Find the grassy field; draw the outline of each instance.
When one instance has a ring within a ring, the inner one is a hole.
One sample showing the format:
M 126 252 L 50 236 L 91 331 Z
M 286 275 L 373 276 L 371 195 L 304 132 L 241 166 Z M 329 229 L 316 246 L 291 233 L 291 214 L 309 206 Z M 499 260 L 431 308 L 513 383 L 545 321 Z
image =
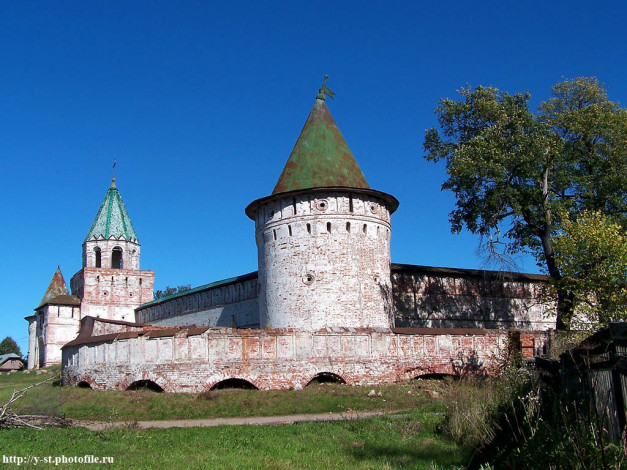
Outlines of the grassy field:
M 432 398 L 443 385 L 437 382 L 425 381 L 381 387 L 366 388 L 324 384 L 293 391 L 220 390 L 200 394 L 176 395 L 146 391 L 124 392 L 101 392 L 46 384 L 32 390 L 18 407 L 25 413 L 47 411 L 73 418 L 110 421 L 127 420 L 224 417 L 357 410 L 410 409 L 409 414 L 354 421 L 262 427 L 250 426 L 141 430 L 128 427 L 95 432 L 80 428 L 33 430 L 21 429 L 0 431 L 3 456 L 112 456 L 114 464 L 68 465 L 69 468 L 256 468 L 280 469 L 289 468 L 356 468 L 360 469 L 401 468 L 461 468 L 468 460 L 470 451 L 453 444 L 438 431 L 444 405 L 439 397 Z M 0 402 L 6 401 L 12 390 L 40 381 L 47 376 L 21 373 L 0 376 Z M 373 389 L 382 396 L 366 396 Z M 35 468 L 31 462 L 18 468 Z M 40 461 L 36 467 L 47 467 Z
M 84 455 L 109 456 L 114 457 L 114 463 L 109 465 L 90 465 L 83 468 L 181 468 L 190 469 L 213 468 L 264 468 L 271 469 L 304 468 L 355 468 L 359 469 L 404 468 L 457 468 L 468 460 L 468 454 L 439 436 L 435 430 L 439 419 L 437 415 L 414 412 L 410 418 L 376 418 L 367 420 L 329 423 L 309 423 L 287 426 L 263 427 L 248 426 L 201 428 L 150 429 L 146 430 L 120 429 L 94 433 L 81 428 L 49 429 L 44 431 L 22 430 L 0 431 L 3 455 L 65 456 Z M 24 464 L 19 468 L 30 468 Z
M 24 414 L 55 414 L 74 419 L 107 421 L 218 418 L 245 416 L 266 416 L 301 413 L 313 413 L 373 410 L 401 410 L 418 408 L 431 411 L 438 411 L 439 402 L 430 397 L 439 384 L 425 381 L 363 388 L 331 384 L 312 385 L 297 391 L 273 391 L 230 389 L 209 391 L 201 394 L 178 394 L 156 393 L 148 390 L 130 391 L 101 391 L 72 387 L 61 387 L 52 383 L 44 384 L 29 391 L 25 398 L 16 403 L 14 410 Z M 45 379 L 47 375 L 39 375 L 18 373 L 0 376 L 0 403 L 5 402 L 13 390 Z M 370 390 L 375 390 L 376 396 L 368 397 Z

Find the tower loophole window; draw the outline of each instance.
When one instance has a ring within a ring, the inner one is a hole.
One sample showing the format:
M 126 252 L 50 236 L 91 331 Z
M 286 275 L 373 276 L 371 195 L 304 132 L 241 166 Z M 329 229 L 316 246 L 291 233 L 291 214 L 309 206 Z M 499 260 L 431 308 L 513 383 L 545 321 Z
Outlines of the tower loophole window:
M 95 247 L 94 249 L 95 259 L 95 267 L 97 268 L 101 268 L 101 251 L 99 247 Z
M 326 211 L 328 208 L 328 204 L 327 200 L 323 199 L 322 200 L 316 201 L 315 204 L 316 209 L 320 210 L 321 211 Z
M 121 248 L 120 247 L 116 247 L 112 249 L 111 268 L 116 269 L 122 269 L 123 267 L 123 253 Z
M 315 279 L 315 275 L 311 272 L 307 272 L 302 276 L 302 280 L 305 285 L 310 285 L 314 283 Z

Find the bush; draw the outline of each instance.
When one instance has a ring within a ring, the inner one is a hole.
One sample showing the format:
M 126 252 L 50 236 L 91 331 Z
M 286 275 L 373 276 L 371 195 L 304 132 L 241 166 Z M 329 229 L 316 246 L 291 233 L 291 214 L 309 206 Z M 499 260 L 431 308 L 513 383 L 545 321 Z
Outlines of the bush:
M 451 385 L 448 391 L 449 399 L 442 430 L 460 445 L 476 447 L 477 451 L 469 468 L 477 468 L 481 465 L 488 465 L 494 468 L 557 469 L 565 468 L 582 469 L 619 469 L 623 465 L 624 453 L 619 445 L 609 444 L 602 425 L 595 418 L 597 410 L 592 407 L 565 405 L 559 393 L 532 368 L 525 366 L 520 357 L 512 356 L 501 362 L 498 375 L 485 379 L 465 379 Z

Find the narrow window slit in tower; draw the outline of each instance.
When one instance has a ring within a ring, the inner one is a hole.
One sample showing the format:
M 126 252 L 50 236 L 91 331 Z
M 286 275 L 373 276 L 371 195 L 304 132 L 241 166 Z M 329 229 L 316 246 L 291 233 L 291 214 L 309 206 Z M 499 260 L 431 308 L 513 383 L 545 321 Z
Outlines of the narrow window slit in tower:
M 296 202 L 295 198 L 292 198 L 292 207 L 293 215 L 296 215 Z
M 346 230 L 349 234 L 351 230 L 350 222 L 347 222 L 346 225 Z
M 288 233 L 291 238 L 292 235 L 292 229 L 291 225 L 288 225 Z
M 311 224 L 307 223 L 307 226 L 306 224 L 308 234 L 311 234 Z
M 364 224 L 363 227 L 363 234 L 367 234 L 367 224 Z
M 327 232 L 330 233 L 331 233 L 331 224 L 329 221 L 327 224 Z
M 273 232 L 273 239 L 276 240 L 277 240 L 277 236 L 276 229 L 274 229 Z
M 353 197 L 351 195 L 349 198 L 349 211 L 352 212 L 354 211 L 353 201 Z

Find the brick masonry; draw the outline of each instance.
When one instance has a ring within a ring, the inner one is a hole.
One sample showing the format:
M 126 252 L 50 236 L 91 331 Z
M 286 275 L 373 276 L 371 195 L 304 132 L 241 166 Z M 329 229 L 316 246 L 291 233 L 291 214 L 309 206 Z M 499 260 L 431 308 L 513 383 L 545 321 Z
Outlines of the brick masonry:
M 503 273 L 475 270 L 391 264 L 391 279 L 393 302 L 393 325 L 397 327 L 472 328 L 513 328 L 532 331 L 549 329 L 555 325 L 554 306 L 551 302 L 539 301 L 542 286 L 547 280 L 546 276 L 520 273 Z M 247 328 L 260 328 L 257 300 L 257 273 L 251 273 L 234 279 L 199 287 L 188 292 L 140 306 L 136 311 L 137 322 L 166 326 L 193 325 Z
M 148 323 L 165 326 L 184 325 L 198 325 L 228 327 L 253 328 L 259 328 L 259 317 L 257 295 L 257 273 L 252 273 L 235 278 L 199 287 L 169 298 L 160 299 L 141 306 L 136 309 L 136 320 L 141 323 Z
M 555 326 L 555 303 L 542 300 L 542 287 L 548 280 L 547 276 L 531 274 L 494 272 L 477 270 L 404 265 L 392 264 L 392 275 L 395 321 L 396 327 L 475 328 L 512 328 L 522 330 L 546 330 Z
M 142 327 L 121 322 L 116 323 L 95 319 L 85 319 L 78 338 L 63 348 L 63 384 L 74 385 L 85 382 L 95 389 L 113 389 L 124 390 L 137 381 L 151 381 L 167 392 L 201 392 L 229 379 L 245 380 L 259 389 L 301 389 L 319 374 L 332 374 L 350 385 L 370 385 L 391 383 L 431 374 L 460 374 L 467 368 L 480 367 L 488 372 L 494 367 L 511 333 L 501 330 L 455 329 L 422 329 L 329 328 L 313 331 L 286 329 L 245 330 L 241 329 L 196 327 L 184 328 Z M 541 352 L 548 338 L 547 332 L 524 332 L 522 336 L 523 351 L 528 357 Z
M 392 288 L 390 280 L 390 211 L 380 193 L 373 191 L 352 192 L 348 190 L 317 189 L 301 193 L 286 193 L 255 202 L 247 209 L 247 214 L 255 221 L 259 271 L 259 314 L 261 328 L 295 328 L 314 330 L 326 327 L 364 327 L 385 328 L 390 326 L 392 311 Z
M 80 307 L 71 305 L 46 304 L 37 310 L 36 314 L 29 318 L 29 335 L 28 368 L 43 367 L 61 363 L 61 347 L 69 341 L 77 336 L 80 324 Z
M 72 277 L 70 284 L 72 293 L 81 299 L 81 317 L 89 316 L 126 321 L 135 321 L 135 309 L 140 305 L 153 299 L 154 272 L 145 270 L 85 267 Z

